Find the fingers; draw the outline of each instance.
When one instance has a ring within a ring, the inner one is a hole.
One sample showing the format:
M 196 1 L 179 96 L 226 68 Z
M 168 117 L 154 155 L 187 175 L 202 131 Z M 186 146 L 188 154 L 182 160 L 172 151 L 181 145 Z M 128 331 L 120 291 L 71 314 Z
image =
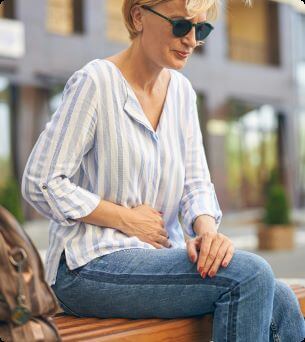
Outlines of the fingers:
M 226 267 L 231 260 L 233 256 L 234 252 L 234 246 L 231 240 L 227 237 L 220 233 L 209 232 L 202 234 L 202 239 L 200 249 L 199 257 L 197 265 L 197 269 L 204 279 L 207 274 L 212 278 L 217 272 L 220 266 Z
M 206 233 L 202 234 L 202 238 L 199 256 L 199 259 L 197 265 L 197 271 L 200 273 L 202 273 L 204 267 L 209 258 L 210 259 L 211 258 L 210 254 L 210 250 L 212 243 L 213 238 L 214 240 L 215 233 L 208 232 L 204 232 Z M 209 260 L 209 264 L 211 261 L 212 260 Z
M 149 242 L 155 247 L 159 249 L 164 248 L 166 248 L 164 246 L 156 242 Z
M 188 256 L 191 262 L 195 263 L 197 260 L 198 255 L 197 248 L 198 242 L 200 239 L 200 237 L 197 237 L 193 239 L 188 239 L 186 243 Z
M 222 266 L 225 267 L 229 264 L 234 254 L 235 248 L 233 244 L 232 243 L 228 249 L 227 249 L 225 257 L 222 262 Z
M 159 233 L 162 237 L 169 238 L 169 236 L 166 230 L 164 229 L 163 229 L 159 231 Z
M 157 241 L 157 242 L 161 244 L 165 247 L 169 248 L 171 245 L 171 243 L 168 239 L 168 238 L 160 236 L 159 237 Z
M 218 251 L 217 256 L 214 261 L 212 265 L 208 271 L 207 271 L 209 276 L 212 277 L 216 274 L 226 254 L 228 249 L 231 246 L 229 241 L 223 241 L 223 242 Z

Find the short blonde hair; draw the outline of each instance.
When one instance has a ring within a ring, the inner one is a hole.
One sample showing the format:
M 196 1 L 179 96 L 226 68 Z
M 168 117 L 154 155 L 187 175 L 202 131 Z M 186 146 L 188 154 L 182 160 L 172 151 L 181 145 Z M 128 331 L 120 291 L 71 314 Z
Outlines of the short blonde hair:
M 207 15 L 207 21 L 215 21 L 218 17 L 221 4 L 221 0 L 186 0 L 186 9 L 189 16 L 192 17 L 197 15 L 205 11 Z M 131 14 L 131 9 L 136 5 L 142 6 L 145 5 L 149 6 L 153 6 L 172 0 L 123 0 L 122 12 L 123 16 L 125 25 L 129 33 L 129 37 L 132 41 L 138 34 L 138 31 L 134 28 L 133 20 Z M 243 0 L 247 6 L 252 6 L 252 0 Z

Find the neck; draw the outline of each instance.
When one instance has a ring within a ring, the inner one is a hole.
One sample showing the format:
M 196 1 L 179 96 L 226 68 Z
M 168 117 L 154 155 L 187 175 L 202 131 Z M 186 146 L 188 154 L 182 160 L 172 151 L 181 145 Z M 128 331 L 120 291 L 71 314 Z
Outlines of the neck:
M 162 70 L 164 69 L 159 66 L 149 59 L 143 50 L 139 43 L 139 39 L 135 39 L 132 43 L 131 46 L 117 55 L 120 66 L 125 78 L 132 84 L 134 89 L 147 94 L 152 94 L 154 90 L 158 89 L 162 83 L 162 79 L 164 79 Z

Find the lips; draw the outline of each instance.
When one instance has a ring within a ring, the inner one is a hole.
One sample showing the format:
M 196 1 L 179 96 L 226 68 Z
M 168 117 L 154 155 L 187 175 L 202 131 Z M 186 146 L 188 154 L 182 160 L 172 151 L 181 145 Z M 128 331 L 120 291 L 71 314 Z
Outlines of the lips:
M 182 57 L 186 57 L 190 55 L 190 52 L 180 51 L 175 50 L 176 53 Z

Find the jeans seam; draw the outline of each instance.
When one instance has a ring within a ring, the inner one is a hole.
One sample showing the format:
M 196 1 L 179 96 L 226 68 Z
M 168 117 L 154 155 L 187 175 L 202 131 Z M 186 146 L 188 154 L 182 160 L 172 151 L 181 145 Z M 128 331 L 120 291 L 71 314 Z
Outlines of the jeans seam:
M 230 299 L 229 312 L 228 321 L 227 340 L 230 341 L 235 341 L 237 338 L 237 323 L 236 325 L 237 319 L 238 305 L 238 301 L 240 297 L 240 286 L 239 288 L 240 283 L 238 283 L 238 285 L 233 288 L 230 292 Z
M 97 279 L 96 274 L 102 275 L 104 277 L 102 280 L 103 283 L 110 283 L 124 285 L 128 285 L 132 284 L 137 285 L 168 285 L 172 284 L 177 285 L 177 280 L 182 285 L 193 285 L 202 284 L 203 279 L 198 272 L 198 274 L 190 273 L 184 273 L 172 275 L 165 274 L 161 275 L 151 274 L 147 275 L 143 274 L 133 274 L 127 273 L 121 274 L 117 274 L 100 271 L 85 271 L 81 274 L 72 270 L 68 271 L 80 279 L 89 280 L 97 282 L 102 282 Z M 225 277 L 223 283 L 224 284 L 219 284 L 219 278 L 217 284 L 214 279 L 205 278 L 205 285 L 213 285 L 219 287 L 228 287 Z M 110 279 L 114 277 L 118 279 L 114 281 L 113 279 Z M 150 282 L 147 281 L 147 278 L 150 278 Z M 123 283 L 122 284 L 122 280 L 128 281 Z M 159 280 L 164 280 L 160 283 Z

